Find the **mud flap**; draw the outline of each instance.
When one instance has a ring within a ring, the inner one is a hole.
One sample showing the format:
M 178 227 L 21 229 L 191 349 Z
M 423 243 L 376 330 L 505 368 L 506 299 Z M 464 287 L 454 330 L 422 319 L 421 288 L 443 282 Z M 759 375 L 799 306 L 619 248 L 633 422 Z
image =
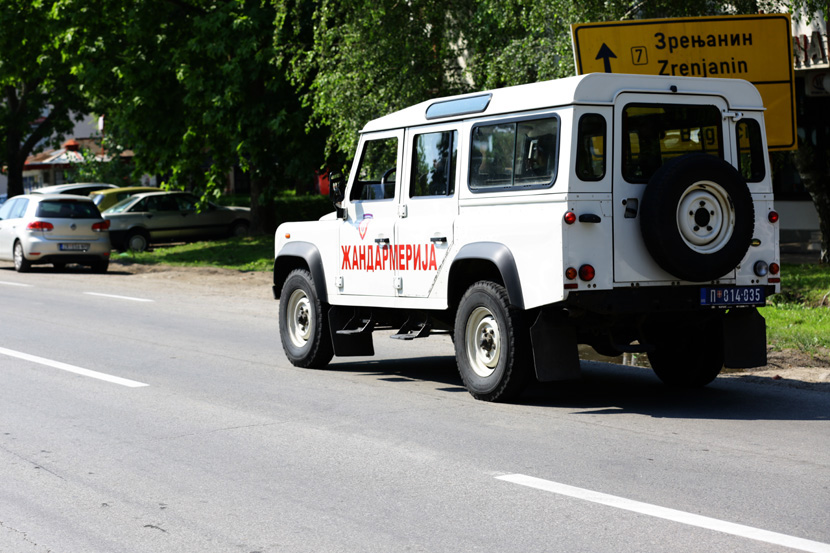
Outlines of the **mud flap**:
M 536 377 L 541 382 L 547 382 L 574 379 L 580 377 L 580 368 L 576 334 L 575 329 L 565 321 L 560 311 L 542 309 L 530 329 L 531 339 Z
M 362 321 L 356 321 L 355 309 L 331 307 L 328 314 L 331 339 L 335 356 L 341 357 L 364 356 L 374 356 L 372 334 L 374 323 L 370 321 L 366 325 L 361 325 Z
M 756 308 L 730 309 L 723 319 L 724 343 L 724 366 L 728 368 L 747 368 L 763 366 L 767 364 L 766 342 L 766 330 L 765 319 Z

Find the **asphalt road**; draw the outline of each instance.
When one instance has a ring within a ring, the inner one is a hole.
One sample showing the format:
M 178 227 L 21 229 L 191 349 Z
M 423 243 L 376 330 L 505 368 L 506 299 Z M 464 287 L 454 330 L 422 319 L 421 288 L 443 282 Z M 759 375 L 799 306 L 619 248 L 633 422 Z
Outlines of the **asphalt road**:
M 156 552 L 386 552 L 725 552 L 830 551 L 830 396 L 825 389 L 805 390 L 725 378 L 698 392 L 669 391 L 648 370 L 585 361 L 582 381 L 534 388 L 516 405 L 478 403 L 461 387 L 447 337 L 403 343 L 376 335 L 377 358 L 336 360 L 327 370 L 300 370 L 288 364 L 279 345 L 275 303 L 267 286 L 242 288 L 154 275 L 56 273 L 48 269 L 19 275 L 4 263 L 0 267 L 0 375 L 0 553 Z

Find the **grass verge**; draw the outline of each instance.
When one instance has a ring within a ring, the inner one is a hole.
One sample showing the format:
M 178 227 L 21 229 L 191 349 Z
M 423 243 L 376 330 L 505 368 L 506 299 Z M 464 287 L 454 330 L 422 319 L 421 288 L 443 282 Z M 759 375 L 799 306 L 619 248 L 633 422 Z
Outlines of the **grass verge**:
M 776 349 L 794 348 L 812 354 L 830 350 L 830 267 L 826 265 L 785 265 L 782 269 L 782 292 L 770 297 L 765 308 L 760 309 L 767 321 L 768 333 L 768 342 Z

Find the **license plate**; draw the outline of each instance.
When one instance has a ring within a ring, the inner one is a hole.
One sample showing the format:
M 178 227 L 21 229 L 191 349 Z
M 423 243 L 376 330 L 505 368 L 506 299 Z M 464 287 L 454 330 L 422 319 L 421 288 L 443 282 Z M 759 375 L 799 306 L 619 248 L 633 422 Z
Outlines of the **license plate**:
M 60 251 L 73 251 L 86 252 L 89 248 L 89 244 L 77 243 L 62 243 L 58 245 Z
M 765 291 L 764 287 L 758 286 L 750 286 L 748 287 L 709 287 L 701 288 L 700 293 L 700 304 L 704 306 L 733 306 L 752 305 L 761 306 L 765 304 Z

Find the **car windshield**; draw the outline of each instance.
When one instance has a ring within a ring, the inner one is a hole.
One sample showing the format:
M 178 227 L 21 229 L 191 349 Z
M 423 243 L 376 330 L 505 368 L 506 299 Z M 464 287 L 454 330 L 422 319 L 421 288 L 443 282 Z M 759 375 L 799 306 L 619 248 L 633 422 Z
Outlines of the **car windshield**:
M 66 200 L 50 200 L 39 202 L 36 212 L 36 217 L 51 218 L 80 218 L 78 219 L 100 218 L 100 214 L 94 204 L 88 201 Z
M 131 196 L 120 201 L 109 208 L 105 209 L 103 213 L 121 213 L 125 211 L 132 203 L 134 198 Z

